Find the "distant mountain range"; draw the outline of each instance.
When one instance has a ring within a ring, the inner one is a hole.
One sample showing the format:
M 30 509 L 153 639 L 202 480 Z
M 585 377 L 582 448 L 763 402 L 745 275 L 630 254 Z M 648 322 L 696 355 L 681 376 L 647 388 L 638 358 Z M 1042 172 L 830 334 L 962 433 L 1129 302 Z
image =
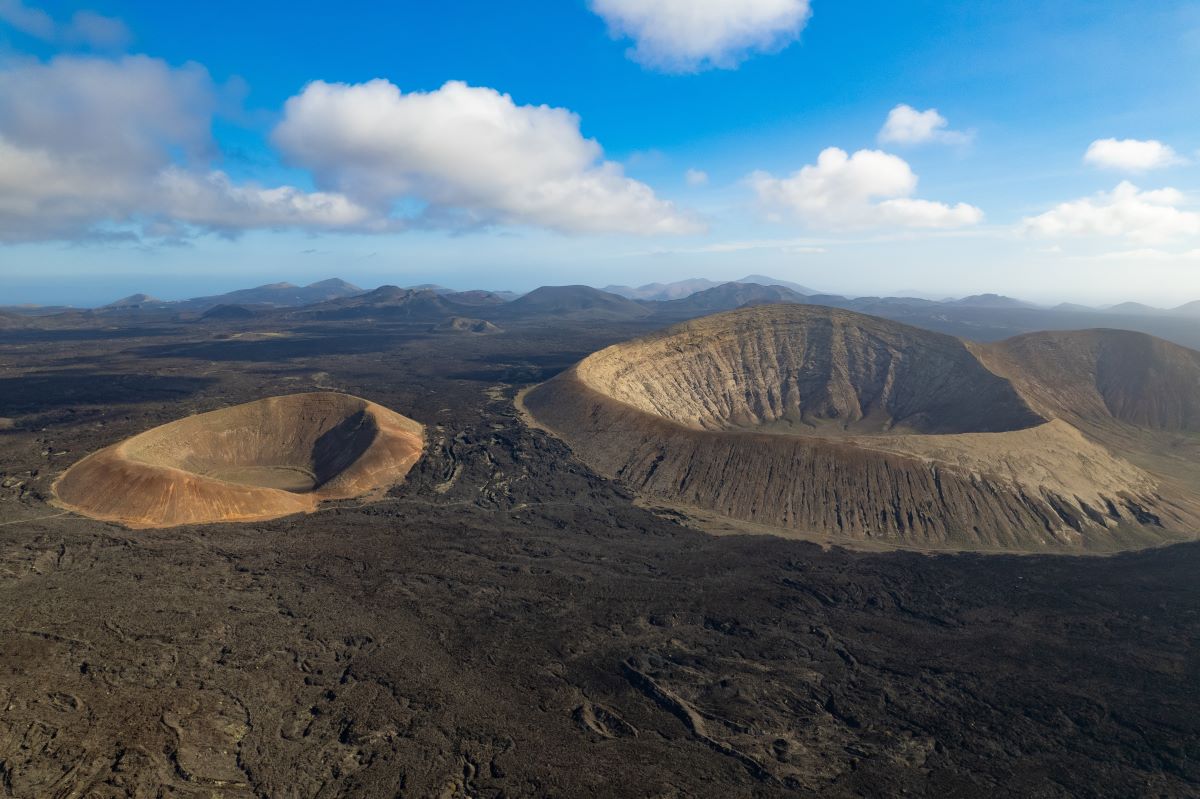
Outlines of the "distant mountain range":
M 145 294 L 135 294 L 100 307 L 97 311 L 146 310 L 166 310 L 180 312 L 202 312 L 220 305 L 262 306 L 269 307 L 297 307 L 333 299 L 363 294 L 364 290 L 343 280 L 334 278 L 303 286 L 282 282 L 229 292 L 225 294 L 193 298 L 179 301 L 164 301 Z
M 604 290 L 585 285 L 544 286 L 522 295 L 511 292 L 475 290 L 458 291 L 433 283 L 404 288 L 388 284 L 369 291 L 337 278 L 301 286 L 283 282 L 179 301 L 165 301 L 141 292 L 94 309 L 42 306 L 0 306 L 0 330 L 18 331 L 83 324 L 94 319 L 238 325 L 273 316 L 318 321 L 359 320 L 369 321 L 420 322 L 432 330 L 452 319 L 468 320 L 444 329 L 460 329 L 483 321 L 503 328 L 550 319 L 585 322 L 627 321 L 650 324 L 666 324 L 751 305 L 789 303 L 843 308 L 979 341 L 989 341 L 1031 331 L 1094 328 L 1124 328 L 1148 333 L 1200 349 L 1200 300 L 1165 310 L 1130 301 L 1102 309 L 1067 302 L 1050 308 L 995 293 L 939 300 L 907 296 L 876 296 L 854 297 L 820 293 L 799 284 L 761 275 L 748 275 L 740 280 L 721 283 L 703 278 Z
M 271 284 L 210 297 L 203 297 L 183 301 L 179 305 L 186 310 L 199 310 L 221 304 L 261 305 L 275 307 L 296 307 L 334 299 L 354 296 L 363 293 L 363 289 L 342 280 L 334 278 L 313 283 L 306 286 L 297 286 L 286 282 Z
M 644 304 L 677 302 L 691 299 L 687 306 L 646 306 L 655 309 L 728 310 L 745 303 L 780 302 L 803 302 L 849 308 L 943 307 L 1020 310 L 1037 309 L 1062 313 L 1157 316 L 1162 315 L 1200 316 L 1200 299 L 1172 308 L 1158 308 L 1132 301 L 1099 308 L 1070 302 L 1048 307 L 998 294 L 983 294 L 937 300 L 924 296 L 881 296 L 849 297 L 821 292 L 797 283 L 753 273 L 735 281 L 715 281 L 704 277 L 638 286 L 609 285 L 602 289 L 582 285 L 544 287 L 524 295 L 512 291 L 456 290 L 432 282 L 405 287 L 382 286 L 367 305 L 402 300 L 407 303 L 411 297 L 394 292 L 426 292 L 464 306 L 501 306 L 532 295 L 530 300 L 514 307 L 513 311 L 546 305 L 576 312 L 624 307 L 626 313 L 638 315 L 631 307 L 600 298 L 605 295 Z M 334 277 L 302 286 L 284 281 L 226 293 L 180 300 L 164 300 L 140 292 L 93 309 L 98 314 L 164 312 L 185 315 L 200 315 L 219 306 L 243 306 L 252 310 L 298 308 L 375 293 L 343 280 Z M 86 309 L 63 306 L 0 306 L 5 315 L 27 318 L 66 313 L 88 313 Z

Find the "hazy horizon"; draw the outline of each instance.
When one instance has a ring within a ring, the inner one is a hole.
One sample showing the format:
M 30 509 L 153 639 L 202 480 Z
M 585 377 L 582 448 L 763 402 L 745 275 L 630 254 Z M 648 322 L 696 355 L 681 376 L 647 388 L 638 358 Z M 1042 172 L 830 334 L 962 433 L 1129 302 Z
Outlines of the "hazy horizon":
M 289 279 L 286 275 L 263 282 L 229 279 L 218 282 L 201 280 L 142 280 L 140 276 L 125 280 L 101 279 L 38 286 L 25 295 L 14 291 L 10 302 L 8 292 L 0 306 L 59 306 L 85 308 L 100 307 L 136 294 L 145 294 L 158 300 L 171 302 L 211 296 L 278 283 L 288 283 L 299 286 L 332 279 L 341 279 L 367 291 L 386 285 L 409 287 L 432 284 L 456 291 L 482 290 L 524 293 L 542 286 L 585 285 L 600 289 L 610 286 L 625 286 L 633 288 L 654 284 L 667 284 L 688 279 L 707 279 L 716 283 L 735 282 L 749 275 L 694 275 L 666 280 L 649 279 L 628 283 L 580 280 L 558 283 L 530 283 L 509 285 L 496 283 L 470 283 L 435 275 L 422 279 L 409 276 L 363 273 L 363 277 L 351 280 L 342 273 Z M 1167 310 L 1178 307 L 1193 300 L 1185 298 L 1158 304 L 1127 298 L 1114 301 L 1089 303 L 1072 296 L 1035 296 L 984 290 L 965 293 L 947 293 L 911 288 L 884 289 L 863 292 L 845 291 L 778 275 L 762 275 L 779 281 L 804 285 L 822 294 L 837 295 L 853 298 L 870 296 L 949 300 L 984 294 L 997 294 L 1047 307 L 1066 302 L 1101 309 L 1125 302 L 1136 302 Z M 20 299 L 21 296 L 41 299 Z

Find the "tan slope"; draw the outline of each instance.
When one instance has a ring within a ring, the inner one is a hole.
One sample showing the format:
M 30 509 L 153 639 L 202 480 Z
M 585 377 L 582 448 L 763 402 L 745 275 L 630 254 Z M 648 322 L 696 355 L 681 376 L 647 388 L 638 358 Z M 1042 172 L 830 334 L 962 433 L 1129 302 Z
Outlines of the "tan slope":
M 1055 495 L 1075 510 L 1104 509 L 1109 501 L 1126 493 L 1144 497 L 1153 496 L 1157 484 L 1148 474 L 1088 439 L 1078 430 L 1063 420 L 1055 419 L 1035 427 L 1002 433 L 968 433 L 948 435 L 929 435 L 879 436 L 847 440 L 857 446 L 912 457 L 973 478 L 1007 485 L 1028 496 Z
M 344 394 L 322 392 L 276 397 L 186 418 L 151 430 L 90 455 L 66 471 L 54 485 L 60 505 L 82 514 L 135 527 L 162 527 L 193 523 L 260 520 L 315 510 L 321 501 L 367 495 L 401 481 L 423 450 L 423 430 L 418 423 L 371 402 Z
M 1089 330 L 1079 331 L 1030 333 L 990 345 L 974 345 L 981 356 L 994 370 L 1011 378 L 1025 396 L 1050 415 L 1102 423 L 1113 420 L 1151 430 L 1200 432 L 1200 353 L 1142 333 L 1118 330 Z

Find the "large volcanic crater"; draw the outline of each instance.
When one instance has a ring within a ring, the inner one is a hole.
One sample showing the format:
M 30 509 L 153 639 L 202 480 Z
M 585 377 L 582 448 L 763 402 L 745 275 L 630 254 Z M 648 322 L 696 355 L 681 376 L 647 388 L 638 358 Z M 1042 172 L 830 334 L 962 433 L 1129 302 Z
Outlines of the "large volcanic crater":
M 811 435 L 871 434 L 886 432 L 948 433 L 995 432 L 1030 428 L 1048 421 L 1033 411 L 1008 381 L 992 373 L 957 339 L 848 312 L 792 306 L 774 306 L 710 317 L 635 341 L 612 346 L 585 359 L 576 368 L 577 377 L 592 389 L 642 410 L 689 427 L 708 430 L 784 432 Z
M 264 520 L 316 509 L 321 501 L 370 495 L 402 480 L 424 450 L 423 428 L 417 422 L 364 399 L 330 391 L 281 396 L 189 417 L 153 429 L 92 454 L 67 470 L 54 485 L 58 503 L 71 511 L 133 527 L 163 527 L 191 523 Z
M 989 368 L 978 344 L 849 311 L 815 306 L 769 304 L 706 317 L 600 351 L 522 397 L 522 404 L 533 420 L 561 437 L 593 468 L 624 481 L 645 497 L 795 534 L 866 540 L 892 545 L 989 550 L 1117 549 L 1175 540 L 1195 516 L 1160 497 L 1155 479 L 1029 398 L 1014 379 Z

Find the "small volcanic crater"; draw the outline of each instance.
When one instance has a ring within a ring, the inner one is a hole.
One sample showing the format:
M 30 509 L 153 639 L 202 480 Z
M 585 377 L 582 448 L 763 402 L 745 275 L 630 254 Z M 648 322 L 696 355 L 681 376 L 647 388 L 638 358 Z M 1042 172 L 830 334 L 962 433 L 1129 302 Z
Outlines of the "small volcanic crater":
M 402 480 L 424 450 L 423 428 L 418 423 L 367 400 L 339 393 L 319 392 L 275 397 L 190 417 L 153 429 L 88 456 L 67 470 L 54 485 L 58 503 L 73 512 L 134 527 L 163 527 L 194 523 L 264 520 L 314 510 L 322 501 L 374 494 Z
M 599 351 L 523 396 L 522 403 L 532 419 L 562 437 L 588 465 L 629 485 L 645 498 L 795 535 L 842 538 L 888 545 L 983 550 L 1122 549 L 1188 537 L 1197 520 L 1194 503 L 1165 501 L 1155 478 L 1075 427 L 1079 420 L 1045 398 L 1070 399 L 1083 389 L 1056 384 L 1056 372 L 1041 374 L 1005 355 L 1004 343 L 988 347 L 850 311 L 807 305 L 767 305 L 713 315 Z M 1082 362 L 1069 368 L 1094 375 L 1096 369 Z

